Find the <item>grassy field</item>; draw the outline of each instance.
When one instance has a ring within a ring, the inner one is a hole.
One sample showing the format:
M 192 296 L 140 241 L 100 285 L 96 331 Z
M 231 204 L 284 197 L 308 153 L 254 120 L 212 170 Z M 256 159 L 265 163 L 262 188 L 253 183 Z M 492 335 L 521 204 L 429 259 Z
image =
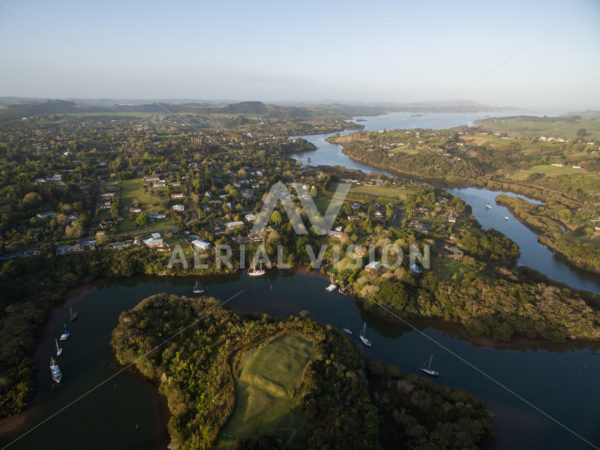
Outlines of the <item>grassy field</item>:
M 397 200 L 402 200 L 406 199 L 406 190 L 397 187 L 391 186 L 367 186 L 361 185 L 359 186 L 353 185 L 350 191 L 351 194 L 363 195 L 378 198 Z
M 487 119 L 476 123 L 482 127 L 491 131 L 502 131 L 527 136 L 546 136 L 557 137 L 576 138 L 578 130 L 584 128 L 589 134 L 585 137 L 592 138 L 600 138 L 600 118 L 594 117 L 577 119 L 569 118 L 557 118 L 531 119 L 515 117 L 513 118 L 501 118 Z
M 518 180 L 523 180 L 527 178 L 531 173 L 541 173 L 548 177 L 560 175 L 581 175 L 585 174 L 585 171 L 581 169 L 575 169 L 571 167 L 566 166 L 560 167 L 549 165 L 540 165 L 538 166 L 533 166 L 528 169 L 522 169 L 517 171 L 511 175 L 511 178 Z
M 120 185 L 120 200 L 122 207 L 128 207 L 133 205 L 135 199 L 145 214 L 155 211 L 169 213 L 168 209 L 161 205 L 160 199 L 156 196 L 151 195 L 150 191 L 146 192 L 144 189 L 144 181 L 141 177 L 137 179 L 123 180 Z M 119 224 L 118 230 L 119 234 L 133 233 L 136 229 L 134 221 L 127 219 Z M 171 221 L 167 219 L 154 222 L 149 222 L 148 230 L 157 231 L 161 231 L 171 226 Z
M 308 363 L 314 356 L 313 343 L 298 336 L 289 335 L 279 337 L 272 341 L 254 348 L 242 356 L 239 362 L 239 377 L 236 382 L 236 406 L 232 416 L 221 433 L 220 444 L 225 447 L 240 437 L 256 437 L 266 434 L 278 435 L 287 439 L 299 425 L 300 416 L 294 411 L 300 394 L 301 374 Z

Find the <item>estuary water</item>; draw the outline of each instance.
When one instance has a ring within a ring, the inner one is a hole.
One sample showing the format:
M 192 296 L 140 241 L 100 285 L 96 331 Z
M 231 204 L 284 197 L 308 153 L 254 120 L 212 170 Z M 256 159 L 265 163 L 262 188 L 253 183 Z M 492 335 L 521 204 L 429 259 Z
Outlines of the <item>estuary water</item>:
M 491 446 L 495 449 L 580 449 L 593 448 L 580 437 L 600 447 L 600 429 L 597 425 L 600 409 L 600 359 L 597 346 L 584 343 L 552 344 L 537 342 L 517 342 L 504 346 L 472 341 L 457 327 L 439 322 L 417 320 L 412 327 L 364 313 L 353 297 L 324 292 L 329 280 L 315 273 L 273 271 L 264 278 L 250 278 L 245 274 L 200 279 L 208 294 L 224 300 L 243 290 L 229 305 L 233 308 L 285 317 L 306 311 L 317 320 L 354 331 L 352 339 L 366 355 L 415 374 L 433 353 L 433 367 L 440 372 L 439 383 L 465 389 L 485 399 L 487 408 L 493 411 L 497 437 Z M 128 371 L 119 374 L 110 345 L 110 335 L 118 320 L 118 315 L 149 295 L 162 292 L 189 295 L 196 280 L 153 277 L 140 277 L 100 283 L 69 300 L 80 314 L 79 320 L 69 325 L 72 336 L 63 344 L 64 352 L 59 360 L 63 373 L 63 383 L 53 391 L 47 362 L 54 349 L 53 337 L 61 333 L 69 305 L 55 311 L 46 326 L 38 354 L 39 367 L 38 394 L 34 407 L 15 419 L 13 429 L 0 433 L 0 444 L 4 445 L 26 432 L 31 431 L 9 448 L 31 449 L 100 448 L 165 448 L 168 442 L 164 404 L 157 394 L 157 387 Z M 584 276 L 556 260 L 548 250 L 538 244 L 535 236 L 495 202 L 495 192 L 469 188 L 452 191 L 471 205 L 474 215 L 484 227 L 494 227 L 515 241 L 523 250 L 519 262 L 575 287 L 600 292 L 597 278 Z M 366 129 L 411 127 L 442 128 L 471 123 L 472 115 L 416 116 L 400 114 L 394 117 L 366 117 Z M 319 146 L 318 150 L 298 157 L 306 163 L 336 165 L 370 171 L 368 166 L 358 165 L 341 153 L 340 146 L 324 144 L 324 136 L 305 136 Z M 367 336 L 374 345 L 368 350 L 355 339 L 363 323 L 367 323 Z M 490 210 L 485 209 L 485 202 L 494 207 Z

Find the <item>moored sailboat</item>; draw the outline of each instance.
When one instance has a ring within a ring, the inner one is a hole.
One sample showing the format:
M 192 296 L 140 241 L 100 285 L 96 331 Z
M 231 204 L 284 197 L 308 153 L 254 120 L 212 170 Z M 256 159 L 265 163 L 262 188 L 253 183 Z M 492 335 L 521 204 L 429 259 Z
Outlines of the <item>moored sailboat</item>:
M 372 344 L 370 340 L 366 338 L 365 333 L 366 335 L 366 322 L 364 322 L 363 329 L 359 336 L 359 338 L 364 345 L 371 348 Z
M 69 331 L 67 330 L 66 325 L 67 324 L 63 323 L 64 331 L 61 335 L 60 338 L 61 341 L 66 341 L 70 335 Z
M 262 268 L 262 261 L 259 265 L 259 269 L 257 270 L 256 271 L 254 260 L 252 266 L 251 270 L 248 271 L 248 275 L 252 277 L 259 277 L 265 275 L 266 271 Z
M 51 374 L 53 381 L 57 383 L 58 384 L 61 382 L 62 378 L 62 373 L 59 366 L 56 363 L 52 357 L 50 360 L 50 366 Z
M 431 369 L 431 365 L 433 356 L 433 353 L 430 357 L 429 363 L 427 367 L 426 368 L 424 367 L 420 369 L 423 372 L 433 377 L 437 377 L 439 374 L 439 372 L 433 369 Z
M 196 281 L 192 292 L 195 294 L 201 294 L 205 293 L 205 291 L 200 285 L 198 281 Z
M 59 346 L 58 341 L 59 340 L 55 339 L 56 351 L 56 357 L 61 356 L 61 355 L 63 351 L 62 347 Z

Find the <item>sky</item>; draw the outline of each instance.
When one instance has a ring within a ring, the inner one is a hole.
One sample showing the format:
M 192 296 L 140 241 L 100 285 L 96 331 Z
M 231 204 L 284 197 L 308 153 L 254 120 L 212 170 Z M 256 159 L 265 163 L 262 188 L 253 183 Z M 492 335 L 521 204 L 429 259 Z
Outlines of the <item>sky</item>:
M 58 1 L 0 0 L 0 96 L 59 98 L 100 98 L 152 100 L 170 98 L 313 102 L 407 102 L 467 99 L 491 105 L 527 108 L 577 110 L 600 109 L 600 0 L 404 1 L 226 1 Z

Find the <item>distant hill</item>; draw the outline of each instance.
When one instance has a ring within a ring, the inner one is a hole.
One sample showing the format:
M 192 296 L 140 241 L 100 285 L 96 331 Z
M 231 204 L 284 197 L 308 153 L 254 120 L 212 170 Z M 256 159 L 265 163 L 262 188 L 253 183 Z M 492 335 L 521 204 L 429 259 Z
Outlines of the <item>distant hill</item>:
M 439 102 L 395 103 L 360 103 L 348 104 L 338 103 L 316 104 L 280 103 L 276 105 L 264 103 L 260 101 L 246 101 L 234 103 L 218 103 L 187 101 L 166 101 L 147 103 L 126 100 L 100 99 L 65 100 L 55 99 L 35 99 L 12 97 L 0 98 L 0 113 L 27 115 L 44 114 L 105 113 L 181 113 L 255 115 L 286 117 L 292 119 L 306 119 L 325 116 L 347 118 L 358 115 L 372 115 L 390 112 L 434 113 L 439 112 L 459 112 L 457 113 L 495 111 L 501 109 L 471 101 L 463 100 Z

